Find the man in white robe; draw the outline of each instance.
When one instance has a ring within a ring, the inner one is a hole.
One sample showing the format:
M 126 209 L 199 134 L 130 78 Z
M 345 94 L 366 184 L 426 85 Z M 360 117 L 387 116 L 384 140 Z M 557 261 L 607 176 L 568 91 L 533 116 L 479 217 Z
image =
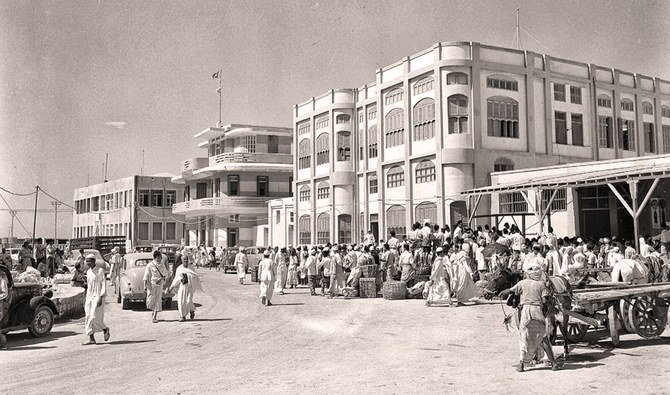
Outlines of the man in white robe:
M 175 277 L 170 287 L 171 292 L 174 293 L 174 290 L 178 288 L 176 295 L 177 297 L 178 309 L 180 317 L 179 321 L 185 321 L 187 313 L 189 315 L 191 320 L 195 318 L 195 305 L 193 301 L 194 292 L 203 292 L 202 283 L 199 275 L 194 269 L 190 267 L 188 260 L 184 260 L 181 265 L 176 268 Z
M 276 280 L 276 266 L 271 258 L 271 249 L 266 249 L 264 253 L 264 258 L 259 263 L 260 296 L 262 304 L 266 306 L 272 306 L 271 300 L 274 292 L 274 284 Z
M 106 280 L 104 268 L 100 267 L 96 267 L 96 258 L 92 253 L 85 256 L 85 263 L 89 268 L 87 272 L 87 286 L 85 304 L 84 308 L 85 312 L 85 332 L 90 338 L 81 345 L 89 345 L 96 344 L 94 333 L 103 331 L 104 335 L 104 340 L 108 341 L 110 337 L 110 330 L 104 322 L 104 302 L 106 294 Z
M 146 305 L 148 309 L 152 310 L 152 323 L 158 323 L 158 312 L 162 311 L 162 297 L 166 281 L 168 281 L 169 272 L 162 262 L 162 253 L 156 249 L 153 254 L 154 259 L 146 266 L 145 272 L 143 280 L 146 294 Z
M 238 252 L 235 257 L 235 264 L 237 272 L 240 286 L 244 284 L 244 280 L 246 276 L 246 272 L 248 265 L 248 258 L 245 252 L 245 247 L 241 246 Z
M 448 273 L 444 264 L 444 260 L 449 260 L 444 255 L 443 247 L 438 247 L 436 250 L 437 257 L 436 257 L 431 270 L 430 280 L 427 284 L 428 290 L 428 295 L 426 303 L 427 306 L 434 306 L 441 305 L 449 307 L 451 304 L 451 297 L 450 278 Z

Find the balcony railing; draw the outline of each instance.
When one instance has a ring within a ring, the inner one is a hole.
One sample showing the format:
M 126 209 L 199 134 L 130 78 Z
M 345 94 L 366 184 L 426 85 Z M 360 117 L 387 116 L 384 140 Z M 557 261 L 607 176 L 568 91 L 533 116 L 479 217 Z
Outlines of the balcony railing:
M 181 170 L 182 174 L 184 172 L 196 170 L 209 166 L 209 162 L 208 158 L 202 157 L 198 158 L 191 158 L 182 162 Z
M 229 152 L 216 155 L 209 158 L 209 166 L 213 166 L 222 163 L 275 163 L 292 164 L 293 159 L 291 154 L 269 153 L 257 153 L 235 152 Z
M 273 198 L 267 197 L 212 197 L 188 201 L 174 204 L 172 209 L 174 213 L 185 213 L 197 211 L 205 211 L 209 210 L 218 211 L 228 211 L 235 214 L 241 210 L 267 210 L 267 202 Z

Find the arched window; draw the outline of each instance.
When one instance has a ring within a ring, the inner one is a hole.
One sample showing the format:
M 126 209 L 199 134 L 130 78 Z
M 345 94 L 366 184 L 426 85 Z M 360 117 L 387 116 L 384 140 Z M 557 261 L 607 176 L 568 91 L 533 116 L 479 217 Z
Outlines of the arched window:
M 670 118 L 670 107 L 666 105 L 662 105 L 661 108 L 661 116 L 665 118 Z
M 452 228 L 459 221 L 463 221 L 463 223 L 467 223 L 468 221 L 466 206 L 465 201 L 455 201 L 450 204 L 451 222 L 453 223 L 451 224 Z
M 330 187 L 328 183 L 326 182 L 322 182 L 317 185 L 317 199 L 328 199 L 330 195 Z
M 517 138 L 519 137 L 518 121 L 519 117 L 518 110 L 518 102 L 508 97 L 497 96 L 487 99 L 487 135 L 496 137 Z
M 396 235 L 398 239 L 402 240 L 402 237 L 406 234 L 405 207 L 400 205 L 393 205 L 387 209 L 386 214 L 387 238 L 391 231 L 395 231 Z
M 300 187 L 299 192 L 299 200 L 302 201 L 310 201 L 311 197 L 311 187 L 308 185 L 304 185 Z
M 342 214 L 338 216 L 338 244 L 350 244 L 352 241 L 352 216 L 348 214 Z
M 421 79 L 414 84 L 414 95 L 417 95 L 425 92 L 430 91 L 433 89 L 434 79 L 432 76 Z
M 347 114 L 341 114 L 336 116 L 336 124 L 341 124 L 350 123 L 351 116 Z
M 447 85 L 468 85 L 468 76 L 466 73 L 458 72 L 452 72 L 447 75 Z
M 299 159 L 298 168 L 303 169 L 310 168 L 311 164 L 311 151 L 310 140 L 307 138 L 300 141 L 298 148 L 298 155 Z
M 311 220 L 310 215 L 305 214 L 299 217 L 298 224 L 299 244 L 305 245 L 311 243 Z
M 507 90 L 514 91 L 518 91 L 518 82 L 514 79 L 510 77 L 502 75 L 493 75 L 488 77 L 487 78 L 487 87 L 490 88 Z
M 376 172 L 375 174 L 371 174 L 368 179 L 369 188 L 369 192 L 370 194 L 374 194 L 378 193 L 378 178 Z
M 385 143 L 386 149 L 404 144 L 404 110 L 397 108 L 390 111 L 385 117 Z
M 505 171 L 514 170 L 514 164 L 510 159 L 504 158 L 498 158 L 494 163 L 494 172 Z
M 401 101 L 403 98 L 403 90 L 399 88 L 394 90 L 393 90 L 386 94 L 385 97 L 385 104 L 388 105 Z
M 459 95 L 453 95 L 448 98 L 449 124 L 449 134 L 457 134 L 468 133 L 468 99 L 466 96 L 458 94 Z
M 426 182 L 435 181 L 435 167 L 431 160 L 425 160 L 418 163 L 415 172 L 415 179 L 417 184 Z
M 378 157 L 378 139 L 377 126 L 373 125 L 368 128 L 368 158 L 374 158 Z
M 310 121 L 308 120 L 306 121 L 305 121 L 298 123 L 297 127 L 298 133 L 298 135 L 309 134 L 310 132 Z
M 329 127 L 329 115 L 325 114 L 315 118 L 315 130 L 318 130 Z
M 404 185 L 404 169 L 400 166 L 393 166 L 388 170 L 387 175 L 387 188 L 392 188 L 402 186 Z
M 434 99 L 430 98 L 426 98 L 419 101 L 415 106 L 413 111 L 414 131 L 414 140 L 417 141 L 429 139 L 434 137 L 435 109 Z
M 323 164 L 327 164 L 329 161 L 329 149 L 330 151 L 329 137 L 328 133 L 321 133 L 316 140 L 316 150 L 317 158 L 316 162 L 317 166 Z
M 653 105 L 649 102 L 646 101 L 642 102 L 642 110 L 643 114 L 652 115 L 653 115 Z
M 608 95 L 602 94 L 597 96 L 597 106 L 600 107 L 611 108 L 612 104 L 611 99 Z
M 628 99 L 621 99 L 620 103 L 621 105 L 621 110 L 624 111 L 634 111 L 634 104 L 632 100 Z
M 415 211 L 415 221 L 422 223 L 428 222 L 432 224 L 437 224 L 437 207 L 436 203 L 432 202 L 422 202 L 416 206 Z
M 348 131 L 342 131 L 337 133 L 338 145 L 338 152 L 337 161 L 349 161 L 351 157 L 351 133 Z
M 330 242 L 330 217 L 328 213 L 322 213 L 317 216 L 317 244 L 326 244 Z

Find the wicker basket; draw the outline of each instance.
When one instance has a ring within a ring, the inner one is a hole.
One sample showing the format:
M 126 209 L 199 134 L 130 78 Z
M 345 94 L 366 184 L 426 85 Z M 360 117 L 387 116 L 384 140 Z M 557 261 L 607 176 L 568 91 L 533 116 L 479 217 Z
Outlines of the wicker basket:
M 401 281 L 386 281 L 383 285 L 382 290 L 382 294 L 384 299 L 391 300 L 396 300 L 405 299 L 407 292 L 407 288 L 405 283 Z
M 427 281 L 430 279 L 430 275 L 415 275 L 414 277 L 415 283 L 424 282 L 422 281 Z
M 431 269 L 433 269 L 429 266 L 421 266 L 416 269 L 416 274 L 419 275 L 430 275 L 431 273 Z
M 375 265 L 365 265 L 361 267 L 362 275 L 363 278 L 375 278 L 377 275 L 377 266 Z
M 376 279 L 374 278 L 361 278 L 359 281 L 359 293 L 360 297 L 365 298 L 376 298 L 377 294 Z

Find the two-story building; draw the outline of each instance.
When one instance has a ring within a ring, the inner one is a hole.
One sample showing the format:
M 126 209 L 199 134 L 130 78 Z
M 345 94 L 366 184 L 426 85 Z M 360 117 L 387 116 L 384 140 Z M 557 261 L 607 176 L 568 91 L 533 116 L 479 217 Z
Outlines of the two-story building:
M 207 157 L 195 157 L 182 162 L 181 175 L 173 178 L 173 182 L 184 185 L 183 202 L 173 205 L 173 213 L 186 215 L 187 220 L 188 244 L 193 245 L 204 243 L 209 246 L 238 246 L 267 245 L 270 240 L 268 226 L 268 213 L 267 204 L 269 200 L 291 196 L 293 180 L 292 130 L 288 128 L 237 124 L 230 124 L 225 126 L 208 128 L 195 135 L 199 147 L 207 150 Z

